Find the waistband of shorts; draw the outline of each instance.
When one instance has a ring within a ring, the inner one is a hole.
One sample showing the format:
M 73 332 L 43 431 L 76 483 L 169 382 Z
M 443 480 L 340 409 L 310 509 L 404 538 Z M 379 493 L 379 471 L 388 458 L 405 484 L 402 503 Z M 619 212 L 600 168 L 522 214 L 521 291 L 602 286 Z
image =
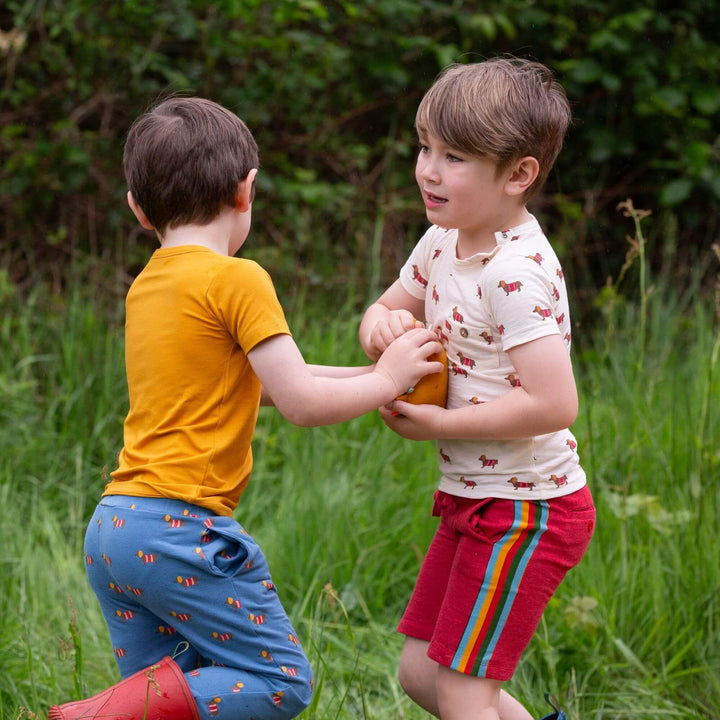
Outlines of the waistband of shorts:
M 565 493 L 545 498 L 540 497 L 536 499 L 530 498 L 512 498 L 491 496 L 476 498 L 453 494 L 441 489 L 436 489 L 434 495 L 434 502 L 436 506 L 463 508 L 467 508 L 493 501 L 504 500 L 510 502 L 533 502 L 540 501 L 545 502 L 552 506 L 573 508 L 578 505 L 588 506 L 593 504 L 593 498 L 587 483 L 578 488 L 573 490 L 569 493 Z
M 172 498 L 117 495 L 105 495 L 99 501 L 100 506 L 115 508 L 132 509 L 162 514 L 185 515 L 202 518 L 211 517 L 216 517 L 216 513 L 207 508 L 181 500 Z

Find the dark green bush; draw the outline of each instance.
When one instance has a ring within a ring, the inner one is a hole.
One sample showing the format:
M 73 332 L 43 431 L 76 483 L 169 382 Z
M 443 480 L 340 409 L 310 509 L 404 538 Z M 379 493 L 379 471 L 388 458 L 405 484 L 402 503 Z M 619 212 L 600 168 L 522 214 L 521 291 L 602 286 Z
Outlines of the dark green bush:
M 719 235 L 720 61 L 720 13 L 714 0 L 687 0 L 681 6 L 660 0 L 634 0 L 630 2 L 497 0 L 488 11 L 471 2 L 422 0 L 223 0 L 211 4 L 194 0 L 126 0 L 119 2 L 9 0 L 0 12 L 0 207 L 3 259 L 13 281 L 20 284 L 50 278 L 60 284 L 69 263 L 87 256 L 116 264 L 122 277 L 131 278 L 155 242 L 138 231 L 127 208 L 120 161 L 124 134 L 133 118 L 158 96 L 171 92 L 202 94 L 233 108 L 248 123 L 261 145 L 262 170 L 250 251 L 274 274 L 282 289 L 322 283 L 334 291 L 356 283 L 373 286 L 389 281 L 425 222 L 412 177 L 414 148 L 413 119 L 417 102 L 442 66 L 508 52 L 541 60 L 553 68 L 572 100 L 576 120 L 554 173 L 533 209 L 543 217 L 577 283 L 591 292 L 622 266 L 628 229 L 615 207 L 628 197 L 655 213 L 649 240 L 653 262 L 671 264 L 678 281 L 709 258 L 708 247 Z

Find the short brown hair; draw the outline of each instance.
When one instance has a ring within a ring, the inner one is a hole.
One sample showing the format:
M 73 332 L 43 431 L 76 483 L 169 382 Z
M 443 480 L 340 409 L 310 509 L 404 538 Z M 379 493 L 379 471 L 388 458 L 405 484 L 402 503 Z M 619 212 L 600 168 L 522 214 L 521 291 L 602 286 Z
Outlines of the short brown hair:
M 430 133 L 451 147 L 471 155 L 491 158 L 497 162 L 499 172 L 521 157 L 530 156 L 537 158 L 540 167 L 538 177 L 525 194 L 525 201 L 536 194 L 544 183 L 560 150 L 571 119 L 571 110 L 564 90 L 546 66 L 540 63 L 513 57 L 498 57 L 479 63 L 451 65 L 440 75 L 421 101 L 416 117 L 416 128 L 419 133 Z
M 257 145 L 247 126 L 232 112 L 210 100 L 193 97 L 173 97 L 162 101 L 140 116 L 131 126 L 125 145 L 123 161 L 126 180 L 134 199 L 161 236 L 167 227 L 173 228 L 185 224 L 204 225 L 213 220 L 225 206 L 234 206 L 238 185 L 259 162 Z

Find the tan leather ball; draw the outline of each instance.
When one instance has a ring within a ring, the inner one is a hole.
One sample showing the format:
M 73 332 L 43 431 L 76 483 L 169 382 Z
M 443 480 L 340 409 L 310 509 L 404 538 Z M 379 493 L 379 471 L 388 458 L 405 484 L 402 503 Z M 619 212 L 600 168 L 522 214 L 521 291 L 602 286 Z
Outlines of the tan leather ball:
M 439 372 L 423 376 L 416 385 L 397 397 L 396 399 L 414 404 L 434 404 L 445 408 L 447 399 L 448 379 L 448 364 L 446 352 L 443 348 L 442 351 L 429 356 L 428 361 L 434 362 L 439 361 L 443 364 L 443 370 Z

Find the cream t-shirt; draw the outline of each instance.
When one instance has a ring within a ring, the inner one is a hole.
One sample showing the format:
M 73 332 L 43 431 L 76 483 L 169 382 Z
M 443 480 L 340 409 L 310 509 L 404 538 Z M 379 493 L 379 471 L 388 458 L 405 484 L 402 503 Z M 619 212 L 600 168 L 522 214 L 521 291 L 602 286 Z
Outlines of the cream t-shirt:
M 448 408 L 459 408 L 497 398 L 522 382 L 507 353 L 513 347 L 552 334 L 560 334 L 570 352 L 571 330 L 567 292 L 560 262 L 534 217 L 520 226 L 496 233 L 497 246 L 492 253 L 481 253 L 466 259 L 458 259 L 456 253 L 457 231 L 432 226 L 419 241 L 400 273 L 401 284 L 410 294 L 425 301 L 425 318 L 428 327 L 437 331 L 448 355 L 449 369 Z M 543 435 L 516 440 L 443 440 L 436 443 L 441 476 L 439 490 L 465 497 L 497 497 L 519 499 L 543 499 L 572 493 L 585 485 L 587 479 L 578 459 L 576 439 L 568 429 Z

